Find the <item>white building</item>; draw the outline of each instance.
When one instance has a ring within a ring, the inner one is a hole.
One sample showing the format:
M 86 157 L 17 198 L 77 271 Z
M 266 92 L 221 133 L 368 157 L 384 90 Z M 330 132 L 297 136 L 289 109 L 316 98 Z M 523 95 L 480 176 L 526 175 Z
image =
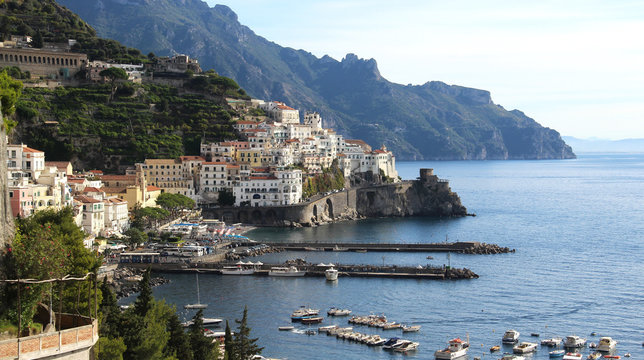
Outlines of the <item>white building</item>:
M 23 144 L 18 145 L 10 144 L 7 147 L 7 163 L 9 174 L 9 180 L 15 179 L 18 180 L 22 177 L 26 177 L 33 181 L 37 180 L 41 173 L 45 168 L 45 153 L 42 151 L 30 148 Z
M 111 197 L 104 200 L 104 219 L 105 223 L 104 228 L 104 233 L 107 237 L 113 234 L 123 234 L 129 227 L 128 202 L 122 199 L 115 197 Z
M 277 101 L 273 101 L 271 102 L 267 102 L 260 104 L 260 108 L 263 110 L 276 122 L 287 124 L 300 124 L 299 111 L 284 104 L 284 103 Z
M 81 195 L 73 197 L 79 204 L 78 211 L 82 213 L 79 226 L 88 234 L 98 236 L 105 227 L 105 210 L 103 201 L 86 196 Z
M 296 204 L 301 200 L 302 194 L 302 174 L 301 170 L 274 170 L 268 175 L 251 175 L 248 180 L 242 181 L 237 185 L 233 186 L 233 193 L 235 197 L 235 205 L 240 206 L 244 203 L 254 207 L 259 206 L 275 206 Z

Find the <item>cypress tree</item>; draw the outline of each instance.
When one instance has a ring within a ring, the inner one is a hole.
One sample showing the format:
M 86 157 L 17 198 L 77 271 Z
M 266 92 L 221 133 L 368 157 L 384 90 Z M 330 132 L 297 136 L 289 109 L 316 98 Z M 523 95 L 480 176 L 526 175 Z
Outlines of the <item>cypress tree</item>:
M 152 298 L 153 300 L 152 292 L 150 284 L 150 268 L 148 267 L 145 272 L 139 284 L 140 289 L 140 293 L 136 300 L 134 304 L 134 313 L 139 316 L 145 317 L 147 313 L 152 307 Z
M 244 307 L 243 315 L 241 320 L 235 320 L 238 325 L 238 330 L 234 337 L 234 352 L 237 357 L 235 358 L 242 360 L 248 359 L 254 355 L 261 354 L 263 347 L 259 347 L 256 342 L 259 338 L 250 338 L 250 329 L 247 324 L 247 306 Z
M 101 336 L 115 338 L 119 336 L 119 329 L 121 318 L 121 312 L 117 304 L 116 297 L 107 283 L 107 278 L 104 278 L 100 288 L 102 295 L 102 300 L 100 306 L 100 311 L 102 314 L 102 320 L 99 329 Z
M 190 327 L 189 334 L 188 336 L 194 360 L 208 360 L 217 358 L 215 345 L 212 340 L 204 335 L 203 316 L 203 311 L 201 308 L 193 318 L 193 323 Z
M 193 360 L 193 355 L 188 336 L 184 331 L 183 327 L 175 311 L 170 317 L 167 326 L 167 330 L 171 334 L 163 354 L 168 358 L 173 357 L 177 359 L 188 360 Z
M 226 360 L 230 360 L 234 359 L 234 341 L 231 332 L 228 320 L 226 320 L 225 336 L 224 341 L 225 348 L 224 359 Z

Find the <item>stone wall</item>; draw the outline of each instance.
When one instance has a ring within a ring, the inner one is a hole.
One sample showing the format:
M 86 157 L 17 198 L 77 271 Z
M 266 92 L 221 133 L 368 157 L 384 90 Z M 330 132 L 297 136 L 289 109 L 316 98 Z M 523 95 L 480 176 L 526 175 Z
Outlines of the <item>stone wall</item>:
M 452 192 L 448 183 L 437 178 L 430 169 L 422 169 L 420 180 L 408 181 L 392 184 L 354 188 L 322 197 L 315 197 L 310 202 L 288 206 L 262 207 L 229 207 L 203 208 L 203 218 L 217 219 L 230 223 L 238 222 L 262 226 L 314 226 L 331 222 L 373 217 L 435 216 L 440 217 L 463 216 L 467 215 L 467 209 L 462 205 L 459 196 Z

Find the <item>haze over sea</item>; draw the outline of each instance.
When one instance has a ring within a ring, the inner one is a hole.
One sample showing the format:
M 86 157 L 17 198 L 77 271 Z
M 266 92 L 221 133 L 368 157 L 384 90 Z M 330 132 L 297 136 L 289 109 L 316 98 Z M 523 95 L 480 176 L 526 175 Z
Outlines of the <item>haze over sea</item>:
M 618 353 L 630 352 L 634 359 L 644 359 L 644 268 L 642 264 L 644 227 L 644 155 L 581 155 L 577 160 L 524 161 L 398 162 L 399 173 L 405 180 L 417 177 L 419 168 L 433 168 L 438 176 L 449 180 L 452 190 L 458 193 L 467 209 L 478 216 L 455 219 L 375 219 L 302 229 L 258 229 L 247 235 L 258 241 L 417 242 L 464 241 L 478 241 L 516 248 L 516 253 L 497 255 L 471 255 L 451 254 L 451 266 L 469 268 L 480 275 L 480 279 L 451 281 L 409 280 L 341 277 L 335 285 L 320 278 L 227 277 L 216 275 L 200 275 L 201 301 L 210 303 L 205 316 L 227 318 L 234 326 L 234 319 L 240 319 L 244 304 L 248 305 L 250 326 L 267 356 L 289 359 L 390 359 L 404 356 L 329 336 L 277 331 L 278 326 L 290 324 L 289 314 L 302 304 L 326 311 L 331 306 L 350 308 L 354 314 L 385 313 L 390 320 L 423 326 L 419 333 L 403 336 L 420 343 L 419 351 L 404 357 L 433 360 L 433 352 L 451 338 L 469 336 L 472 346 L 469 357 L 500 358 L 498 354 L 489 355 L 488 347 L 499 344 L 503 331 L 513 328 L 521 332 L 522 341 L 539 341 L 529 333 L 541 333 L 541 338 L 576 334 L 596 342 L 601 334 L 619 340 Z M 427 263 L 442 265 L 448 262 L 446 254 L 434 253 L 434 260 L 426 260 L 425 253 L 282 252 L 253 259 L 271 263 L 293 258 L 305 258 L 308 262 L 418 265 Z M 170 274 L 171 283 L 154 288 L 154 296 L 176 304 L 178 309 L 196 300 L 194 276 Z M 389 337 L 402 335 L 399 330 L 383 330 L 357 326 L 357 331 Z M 322 325 L 338 324 L 347 326 L 346 318 L 327 318 Z M 548 348 L 541 348 L 531 358 L 548 359 Z

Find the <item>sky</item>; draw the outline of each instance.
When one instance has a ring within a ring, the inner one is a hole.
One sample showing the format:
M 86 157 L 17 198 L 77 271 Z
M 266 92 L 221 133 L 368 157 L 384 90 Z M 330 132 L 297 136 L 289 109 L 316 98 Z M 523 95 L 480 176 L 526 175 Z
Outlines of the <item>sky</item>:
M 516 0 L 389 0 L 205 0 L 209 5 L 224 4 L 236 12 L 241 23 L 249 27 L 257 34 L 280 45 L 308 51 L 319 57 L 328 55 L 340 61 L 347 53 L 376 60 L 382 76 L 392 82 L 418 85 L 432 80 L 490 91 L 494 102 L 509 110 L 519 109 L 543 125 L 555 129 L 565 136 L 609 139 L 644 138 L 644 1 L 612 0 L 601 1 L 589 0 L 532 1 Z

